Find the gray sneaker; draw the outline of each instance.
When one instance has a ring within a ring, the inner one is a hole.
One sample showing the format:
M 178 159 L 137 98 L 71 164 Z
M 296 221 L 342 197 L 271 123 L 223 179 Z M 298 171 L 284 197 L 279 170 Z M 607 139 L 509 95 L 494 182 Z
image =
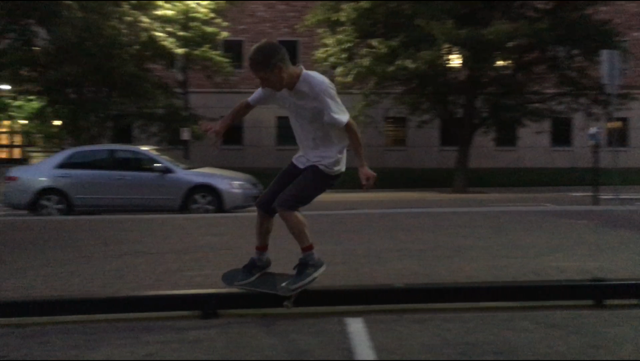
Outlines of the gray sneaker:
M 264 261 L 260 261 L 253 257 L 252 257 L 247 264 L 242 267 L 242 272 L 236 281 L 234 285 L 243 285 L 249 283 L 257 278 L 261 275 L 269 270 L 271 266 L 271 261 L 268 257 Z
M 326 268 L 325 263 L 319 258 L 311 262 L 301 257 L 298 264 L 293 268 L 296 270 L 296 274 L 289 281 L 285 282 L 282 286 L 293 290 L 300 288 L 308 284 L 317 278 Z

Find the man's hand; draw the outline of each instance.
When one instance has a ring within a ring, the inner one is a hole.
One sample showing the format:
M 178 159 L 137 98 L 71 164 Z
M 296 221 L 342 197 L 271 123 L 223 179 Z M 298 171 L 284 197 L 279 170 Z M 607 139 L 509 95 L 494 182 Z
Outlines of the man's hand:
M 199 124 L 202 131 L 207 135 L 213 138 L 213 147 L 217 149 L 221 143 L 224 133 L 228 127 L 227 128 L 226 124 L 221 120 L 213 122 L 209 121 L 204 121 Z
M 350 118 L 344 128 L 347 134 L 349 141 L 349 143 L 355 154 L 358 162 L 358 171 L 363 189 L 368 190 L 374 186 L 377 176 L 368 166 L 365 160 L 362 143 L 356 123 Z
M 359 167 L 359 175 L 363 189 L 367 190 L 372 188 L 374 185 L 377 178 L 377 174 L 372 171 L 369 167 L 365 166 L 363 167 Z
M 207 135 L 213 138 L 214 143 L 213 146 L 217 149 L 221 143 L 225 132 L 232 124 L 244 118 L 254 107 L 250 104 L 248 100 L 244 100 L 234 107 L 231 112 L 217 121 L 203 121 L 199 124 L 202 131 Z

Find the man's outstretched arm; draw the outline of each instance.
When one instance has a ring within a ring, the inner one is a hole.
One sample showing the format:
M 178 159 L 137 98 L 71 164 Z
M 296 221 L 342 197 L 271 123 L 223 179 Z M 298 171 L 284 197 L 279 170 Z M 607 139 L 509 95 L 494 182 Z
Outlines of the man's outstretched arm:
M 201 129 L 209 135 L 212 135 L 216 137 L 221 138 L 224 133 L 232 124 L 238 122 L 251 112 L 255 107 L 248 100 L 244 100 L 236 105 L 228 114 L 218 121 L 214 122 L 200 122 Z
M 358 167 L 359 176 L 364 189 L 368 189 L 372 188 L 378 175 L 370 169 L 365 159 L 363 147 L 360 134 L 356 123 L 350 118 L 345 126 L 345 130 L 349 139 L 350 145 L 356 156 Z

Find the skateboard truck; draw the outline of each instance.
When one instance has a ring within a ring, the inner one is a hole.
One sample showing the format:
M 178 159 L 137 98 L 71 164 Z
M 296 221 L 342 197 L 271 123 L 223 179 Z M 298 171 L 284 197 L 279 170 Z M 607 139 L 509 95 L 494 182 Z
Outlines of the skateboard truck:
M 288 298 L 283 304 L 284 307 L 288 309 L 289 309 L 293 308 L 295 299 L 296 299 L 299 294 L 303 289 L 300 289 L 288 297 Z

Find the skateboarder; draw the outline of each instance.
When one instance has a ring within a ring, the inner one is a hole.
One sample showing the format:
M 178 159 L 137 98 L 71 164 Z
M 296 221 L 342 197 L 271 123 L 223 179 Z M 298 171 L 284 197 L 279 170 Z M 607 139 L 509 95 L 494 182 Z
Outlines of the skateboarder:
M 341 102 L 331 81 L 319 73 L 292 66 L 287 51 L 278 42 L 263 41 L 253 47 L 249 57 L 250 70 L 260 82 L 260 87 L 248 99 L 241 102 L 227 115 L 215 123 L 201 123 L 202 130 L 215 138 L 216 147 L 220 144 L 223 134 L 233 123 L 242 119 L 257 106 L 268 104 L 278 105 L 288 110 L 292 126 L 299 150 L 290 163 L 279 174 L 256 202 L 258 216 L 256 231 L 257 242 L 255 254 L 244 267 L 236 285 L 249 283 L 270 269 L 271 261 L 267 253 L 275 215 L 279 215 L 301 248 L 302 257 L 294 268 L 296 274 L 284 286 L 290 289 L 300 288 L 317 278 L 326 268 L 325 263 L 316 255 L 305 220 L 298 210 L 312 202 L 318 196 L 334 186 L 345 170 L 346 164 L 346 149 L 350 145 L 356 156 L 360 180 L 365 190 L 373 186 L 377 176 L 368 166 L 365 160 L 360 136 L 356 125 Z

